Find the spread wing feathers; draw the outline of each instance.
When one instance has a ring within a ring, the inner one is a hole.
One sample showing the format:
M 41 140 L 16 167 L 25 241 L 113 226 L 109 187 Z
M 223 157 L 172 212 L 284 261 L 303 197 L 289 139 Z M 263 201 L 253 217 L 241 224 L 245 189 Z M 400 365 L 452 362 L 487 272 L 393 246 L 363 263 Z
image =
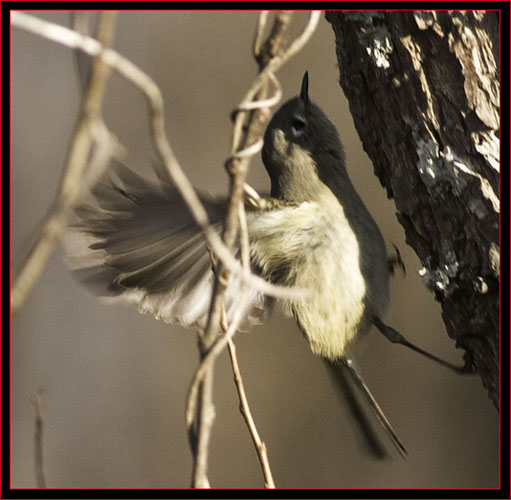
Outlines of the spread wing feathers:
M 205 326 L 214 278 L 206 241 L 177 190 L 169 183 L 148 181 L 117 162 L 104 178 L 92 190 L 92 201 L 78 207 L 75 212 L 80 220 L 70 226 L 64 238 L 68 262 L 79 279 L 97 294 L 115 301 L 124 301 L 134 305 L 142 312 L 151 314 L 169 323 L 176 322 L 186 326 Z M 200 196 L 212 224 L 221 231 L 227 204 L 227 200 L 215 200 Z M 229 282 L 225 300 L 228 317 L 232 315 L 240 296 L 240 282 L 234 275 Z M 249 298 L 247 310 L 258 310 L 251 320 L 256 320 L 264 308 L 264 297 L 256 291 L 247 291 Z

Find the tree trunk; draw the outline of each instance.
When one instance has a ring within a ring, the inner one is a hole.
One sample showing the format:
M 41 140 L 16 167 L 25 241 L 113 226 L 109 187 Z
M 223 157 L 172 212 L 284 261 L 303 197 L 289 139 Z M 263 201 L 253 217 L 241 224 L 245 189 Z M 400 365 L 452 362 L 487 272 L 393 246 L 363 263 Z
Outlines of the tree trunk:
M 416 252 L 424 267 L 419 273 L 442 306 L 442 316 L 448 333 L 465 352 L 465 360 L 476 368 L 495 407 L 499 406 L 499 81 L 499 12 L 326 12 L 326 18 L 334 28 L 341 85 L 348 99 L 355 124 L 365 150 L 371 159 L 377 176 L 395 202 L 398 218 L 405 230 L 407 242 Z

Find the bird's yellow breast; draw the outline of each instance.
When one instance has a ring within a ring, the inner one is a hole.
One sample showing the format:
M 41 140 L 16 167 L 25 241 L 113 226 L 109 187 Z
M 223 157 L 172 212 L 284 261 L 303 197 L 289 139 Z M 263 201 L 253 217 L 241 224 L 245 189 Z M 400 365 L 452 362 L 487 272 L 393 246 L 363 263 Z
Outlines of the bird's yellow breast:
M 258 214 L 254 217 L 249 217 L 249 232 L 251 236 L 251 250 L 253 259 L 266 278 L 290 286 L 294 285 L 310 290 L 310 297 L 301 301 L 288 301 L 284 307 L 295 316 L 313 351 L 332 360 L 344 356 L 360 330 L 364 314 L 365 282 L 360 269 L 360 251 L 356 236 L 346 218 L 342 207 L 329 189 L 320 202 L 307 202 Z

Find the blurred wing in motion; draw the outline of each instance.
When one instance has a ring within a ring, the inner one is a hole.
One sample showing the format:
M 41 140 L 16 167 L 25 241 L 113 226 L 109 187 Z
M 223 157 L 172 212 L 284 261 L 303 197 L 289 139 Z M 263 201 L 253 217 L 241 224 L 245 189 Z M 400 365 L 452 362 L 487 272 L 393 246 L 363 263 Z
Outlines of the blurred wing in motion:
M 151 314 L 165 322 L 204 327 L 208 313 L 214 279 L 208 247 L 200 229 L 195 223 L 185 203 L 174 186 L 163 181 L 151 182 L 141 177 L 123 165 L 116 162 L 92 191 L 94 202 L 81 205 L 75 210 L 80 221 L 70 226 L 64 237 L 64 244 L 68 254 L 67 259 L 75 275 L 89 288 L 112 301 L 122 301 L 136 306 L 140 312 Z M 227 207 L 227 200 L 215 200 L 200 196 L 212 225 L 221 231 Z M 228 318 L 233 314 L 240 294 L 240 282 L 236 276 L 231 276 L 225 301 Z M 246 313 L 253 308 L 264 309 L 264 297 L 255 290 L 247 290 L 250 298 Z

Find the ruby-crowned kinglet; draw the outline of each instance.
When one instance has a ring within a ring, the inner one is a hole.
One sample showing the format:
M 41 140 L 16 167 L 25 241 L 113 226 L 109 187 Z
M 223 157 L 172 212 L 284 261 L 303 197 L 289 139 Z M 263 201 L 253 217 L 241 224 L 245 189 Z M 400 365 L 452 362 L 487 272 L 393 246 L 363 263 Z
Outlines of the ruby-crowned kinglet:
M 374 432 L 358 399 L 361 394 L 400 453 L 406 453 L 404 448 L 356 369 L 354 354 L 357 343 L 375 324 L 391 341 L 402 343 L 440 361 L 407 341 L 382 321 L 389 301 L 389 262 L 381 233 L 352 184 L 346 171 L 343 149 L 335 127 L 308 96 L 308 76 L 305 72 L 299 96 L 288 101 L 277 111 L 266 130 L 262 158 L 271 180 L 271 202 L 268 209 L 260 210 L 246 205 L 252 270 L 272 282 L 306 289 L 312 293 L 305 300 L 284 300 L 284 309 L 294 316 L 313 352 L 324 358 L 372 452 L 377 456 L 385 456 L 385 449 Z M 206 241 L 174 186 L 164 181 L 150 182 L 117 163 L 109 172 L 108 179 L 102 181 L 93 188 L 94 203 L 85 204 L 76 209 L 81 221 L 73 226 L 82 255 L 72 257 L 76 272 L 83 281 L 101 295 L 130 302 L 142 312 L 153 314 L 156 318 L 189 326 L 204 326 L 208 314 L 214 277 Z M 221 232 L 228 201 L 201 196 L 211 222 Z M 228 318 L 233 313 L 239 297 L 240 278 L 232 274 L 226 293 L 225 304 Z M 250 304 L 247 314 L 266 309 L 267 301 L 258 290 L 250 290 Z

